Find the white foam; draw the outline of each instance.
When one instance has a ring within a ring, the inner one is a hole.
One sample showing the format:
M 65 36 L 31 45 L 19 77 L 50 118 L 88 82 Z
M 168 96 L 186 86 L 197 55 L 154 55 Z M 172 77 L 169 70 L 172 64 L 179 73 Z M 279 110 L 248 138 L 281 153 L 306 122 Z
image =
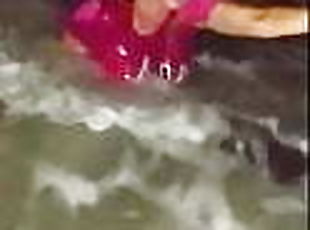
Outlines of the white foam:
M 140 139 L 151 140 L 154 144 L 157 140 L 160 144 L 167 143 L 188 143 L 199 144 L 206 140 L 210 135 L 219 134 L 227 134 L 229 131 L 228 125 L 223 121 L 214 109 L 205 105 L 197 105 L 200 112 L 198 117 L 192 113 L 193 106 L 188 103 L 173 103 L 157 106 L 142 107 L 137 104 L 125 104 L 110 100 L 102 94 L 82 90 L 69 85 L 58 86 L 54 78 L 40 68 L 39 64 L 29 62 L 24 64 L 20 65 L 19 71 L 11 71 L 11 74 L 4 74 L 0 75 L 0 87 L 1 97 L 8 105 L 8 113 L 13 114 L 35 115 L 42 114 L 52 121 L 68 125 L 80 123 L 84 124 L 93 131 L 104 131 L 115 125 L 120 127 L 128 131 Z M 9 90 L 10 86 L 15 87 L 14 90 Z M 0 65 L 0 69 L 5 67 Z
M 186 192 L 176 185 L 171 187 L 167 191 L 160 193 L 160 203 L 173 214 L 175 215 L 176 221 L 180 223 L 179 229 L 189 229 L 202 230 L 206 229 L 219 230 L 243 230 L 245 229 L 241 223 L 234 218 L 228 205 L 224 194 L 218 183 L 202 183 L 198 181 Z
M 71 172 L 68 172 L 60 168 L 57 168 L 51 165 L 44 164 L 39 166 L 36 173 L 35 182 L 35 187 L 37 192 L 41 192 L 44 188 L 51 188 L 55 190 L 59 196 L 60 199 L 66 202 L 67 205 L 73 210 L 77 209 L 80 205 L 93 206 L 98 202 L 99 198 L 99 193 L 98 186 L 94 182 L 89 180 L 85 178 L 81 175 L 75 174 Z
M 223 189 L 224 178 L 229 174 L 235 163 L 230 161 L 229 157 L 210 153 L 203 159 L 195 156 L 200 154 L 202 144 L 214 135 L 229 135 L 229 127 L 212 107 L 204 105 L 194 105 L 184 102 L 171 103 L 158 106 L 140 106 L 136 104 L 118 103 L 110 100 L 102 94 L 79 89 L 68 84 L 59 86 L 54 77 L 43 71 L 38 62 L 17 63 L 13 61 L 0 64 L 0 97 L 8 106 L 7 113 L 15 115 L 43 115 L 50 121 L 66 125 L 83 124 L 91 130 L 97 132 L 104 132 L 115 125 L 129 132 L 153 151 L 155 160 L 149 165 L 139 165 L 129 152 L 121 163 L 119 168 L 111 174 L 105 175 L 98 181 L 93 181 L 77 173 L 48 164 L 39 164 L 35 176 L 35 189 L 38 194 L 46 188 L 52 188 L 56 193 L 58 198 L 64 201 L 73 211 L 77 211 L 81 205 L 94 206 L 109 193 L 113 192 L 118 187 L 127 187 L 164 209 L 179 223 L 178 230 L 244 230 L 249 229 L 242 225 L 234 216 Z M 181 188 L 181 184 L 173 183 L 167 188 L 156 189 L 148 185 L 146 179 L 149 172 L 157 169 L 161 152 L 167 152 L 175 159 L 185 159 L 200 170 L 201 177 L 195 178 L 188 189 Z M 277 213 L 278 209 L 271 209 L 269 199 L 262 206 L 271 213 Z M 130 218 L 134 218 L 140 214 L 132 210 L 126 214 Z M 291 202 L 291 210 L 299 210 L 299 206 Z M 239 72 L 244 66 L 234 70 Z M 252 68 L 246 63 L 247 69 Z M 280 202 L 272 200 L 273 204 Z M 194 114 L 193 110 L 200 111 Z
M 19 73 L 21 68 L 21 64 L 20 63 L 12 62 L 11 63 L 3 64 L 0 66 L 0 75 L 15 75 Z
M 268 212 L 272 214 L 281 215 L 293 214 L 304 213 L 306 208 L 304 203 L 300 200 L 295 197 L 289 196 L 282 196 L 278 197 L 272 198 L 267 198 L 262 201 L 261 204 L 262 208 Z

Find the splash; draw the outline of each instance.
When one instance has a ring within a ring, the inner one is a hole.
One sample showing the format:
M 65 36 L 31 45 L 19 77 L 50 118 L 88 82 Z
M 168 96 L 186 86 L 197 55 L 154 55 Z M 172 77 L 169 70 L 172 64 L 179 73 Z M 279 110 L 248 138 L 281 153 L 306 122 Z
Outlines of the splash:
M 132 25 L 132 17 L 133 5 L 130 1 L 112 0 L 85 0 L 79 5 L 69 14 L 65 23 L 65 32 L 72 39 L 76 41 L 74 47 L 83 47 L 83 54 L 87 56 L 98 63 L 100 70 L 106 78 L 114 80 L 138 80 L 145 76 L 145 72 L 149 72 L 166 80 L 171 81 L 180 82 L 185 76 L 193 61 L 194 48 L 191 42 L 197 30 L 193 25 L 193 22 L 198 20 L 201 14 L 205 14 L 211 8 L 208 4 L 199 11 L 198 18 L 192 17 L 194 13 L 195 9 L 200 9 L 200 4 L 192 4 L 184 6 L 179 12 L 172 12 L 161 28 L 152 35 L 142 36 L 137 34 Z M 185 22 L 182 18 L 186 17 L 190 19 L 190 23 Z

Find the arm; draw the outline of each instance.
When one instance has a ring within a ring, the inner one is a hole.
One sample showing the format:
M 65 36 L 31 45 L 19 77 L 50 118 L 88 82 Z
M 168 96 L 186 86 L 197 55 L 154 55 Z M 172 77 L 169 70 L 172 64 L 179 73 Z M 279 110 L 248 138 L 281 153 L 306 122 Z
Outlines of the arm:
M 279 7 L 268 7 L 263 8 L 240 5 L 235 3 L 221 1 L 223 2 L 218 2 L 211 7 L 205 7 L 205 20 L 198 14 L 198 18 L 202 19 L 197 26 L 210 29 L 221 33 L 236 36 L 263 37 L 277 37 L 283 35 L 293 35 L 308 32 L 307 17 L 308 19 L 308 10 L 305 8 Z M 135 4 L 134 27 L 142 34 L 146 34 L 155 31 L 165 18 L 170 10 L 173 9 L 179 8 L 184 21 L 194 21 L 189 17 L 195 13 L 193 10 L 187 10 L 188 5 L 199 4 L 204 3 L 209 4 L 211 0 L 185 0 L 190 2 L 185 3 L 184 0 L 158 0 L 154 1 L 150 0 L 136 0 Z
M 308 10 L 304 8 L 276 7 L 261 8 L 257 7 L 244 6 L 231 3 L 219 3 L 211 13 L 209 19 L 201 23 L 200 26 L 209 28 L 220 33 L 238 36 L 261 37 L 265 38 L 272 37 L 276 37 L 284 35 L 291 35 L 304 33 L 308 32 Z

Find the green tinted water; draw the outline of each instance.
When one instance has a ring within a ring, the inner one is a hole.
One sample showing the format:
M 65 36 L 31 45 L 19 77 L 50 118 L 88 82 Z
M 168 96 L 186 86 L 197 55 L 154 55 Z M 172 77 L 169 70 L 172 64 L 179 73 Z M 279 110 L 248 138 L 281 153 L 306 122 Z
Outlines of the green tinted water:
M 102 229 L 111 230 L 191 230 L 201 229 L 220 230 L 248 229 L 255 230 L 289 230 L 304 229 L 304 218 L 303 201 L 295 190 L 277 186 L 266 180 L 258 173 L 239 159 L 234 159 L 217 150 L 217 142 L 205 143 L 198 153 L 188 152 L 193 155 L 193 160 L 157 151 L 137 139 L 125 130 L 113 127 L 104 132 L 91 132 L 82 125 L 66 126 L 49 122 L 41 117 L 31 117 L 27 118 L 1 118 L 0 123 L 0 230 L 83 230 L 87 229 L 92 230 Z M 267 206 L 271 201 L 278 205 Z

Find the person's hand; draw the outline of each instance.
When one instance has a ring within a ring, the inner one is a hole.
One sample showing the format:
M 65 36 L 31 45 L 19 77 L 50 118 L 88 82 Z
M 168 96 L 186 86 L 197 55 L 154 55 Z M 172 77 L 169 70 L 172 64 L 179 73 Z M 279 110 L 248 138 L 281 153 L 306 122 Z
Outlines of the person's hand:
M 217 5 L 211 14 L 208 20 L 202 21 L 200 25 L 203 28 L 207 28 L 228 35 L 267 38 L 277 37 L 285 35 L 294 35 L 308 32 L 308 10 L 306 7 L 302 8 L 286 7 L 269 7 L 263 8 L 239 5 L 232 2 L 222 2 Z
M 175 9 L 180 7 L 184 0 L 135 0 L 133 25 L 137 32 L 144 35 L 152 33 L 160 26 L 167 16 L 171 10 Z
M 155 31 L 166 18 L 171 9 L 177 9 L 182 12 L 179 15 L 179 20 L 190 23 L 195 22 L 201 28 L 207 28 L 225 34 L 236 36 L 263 37 L 275 37 L 283 35 L 290 35 L 308 32 L 307 17 L 309 11 L 305 8 L 288 8 L 280 7 L 258 8 L 247 6 L 239 5 L 230 1 L 212 0 L 136 0 L 135 4 L 133 25 L 135 29 L 141 34 L 149 34 Z M 193 14 L 193 9 L 202 9 L 201 11 Z M 192 19 L 193 15 L 197 18 Z M 200 4 L 198 8 L 196 4 Z
M 194 25 L 202 21 L 207 20 L 208 16 L 215 6 L 219 0 L 135 0 L 134 14 L 133 25 L 136 30 L 141 34 L 149 34 L 155 32 L 165 20 L 171 10 L 175 10 L 176 12 L 174 19 L 176 21 L 183 24 Z

